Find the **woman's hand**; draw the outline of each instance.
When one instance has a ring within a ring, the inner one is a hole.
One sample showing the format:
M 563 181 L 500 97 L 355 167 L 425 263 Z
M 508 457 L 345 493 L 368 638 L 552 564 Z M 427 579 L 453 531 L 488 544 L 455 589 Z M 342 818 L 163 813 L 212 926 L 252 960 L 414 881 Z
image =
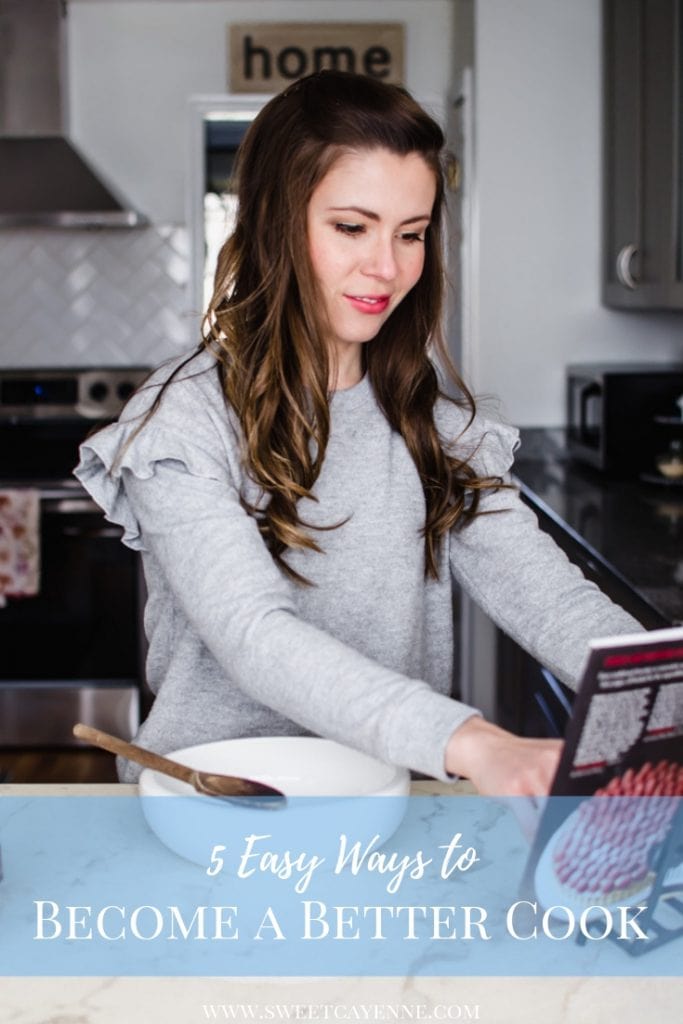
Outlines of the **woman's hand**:
M 563 742 L 555 739 L 532 739 L 519 737 L 478 717 L 469 719 L 452 734 L 446 749 L 446 770 L 450 773 L 469 778 L 480 795 L 503 796 L 543 796 L 548 794 L 559 763 Z

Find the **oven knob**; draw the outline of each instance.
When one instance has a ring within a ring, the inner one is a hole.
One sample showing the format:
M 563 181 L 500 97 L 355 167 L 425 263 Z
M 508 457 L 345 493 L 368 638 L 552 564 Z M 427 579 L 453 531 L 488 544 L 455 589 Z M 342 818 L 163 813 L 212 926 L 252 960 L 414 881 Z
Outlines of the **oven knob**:
M 120 400 L 123 401 L 127 400 L 133 393 L 135 389 L 135 385 L 129 381 L 122 381 L 117 388 L 117 395 Z
M 91 400 L 101 403 L 105 401 L 109 393 L 109 388 L 107 384 L 102 381 L 97 381 L 90 386 L 88 394 Z

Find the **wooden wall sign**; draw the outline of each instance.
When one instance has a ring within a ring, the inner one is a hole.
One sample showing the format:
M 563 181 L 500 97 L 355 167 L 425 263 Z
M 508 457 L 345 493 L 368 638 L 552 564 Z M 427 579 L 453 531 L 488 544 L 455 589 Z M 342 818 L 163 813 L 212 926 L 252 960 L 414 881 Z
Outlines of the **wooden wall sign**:
M 327 68 L 359 72 L 390 83 L 403 84 L 404 25 L 397 23 L 265 23 L 232 24 L 229 29 L 229 92 L 276 93 L 304 75 Z

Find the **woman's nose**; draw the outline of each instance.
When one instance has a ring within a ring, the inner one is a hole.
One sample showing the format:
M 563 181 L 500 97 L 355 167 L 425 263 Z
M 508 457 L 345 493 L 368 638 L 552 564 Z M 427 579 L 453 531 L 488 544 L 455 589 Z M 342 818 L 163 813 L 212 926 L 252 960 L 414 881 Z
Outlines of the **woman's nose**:
M 396 257 L 394 249 L 393 238 L 383 239 L 378 237 L 374 239 L 371 248 L 366 254 L 363 270 L 366 275 L 386 280 L 391 280 L 396 276 L 397 270 Z

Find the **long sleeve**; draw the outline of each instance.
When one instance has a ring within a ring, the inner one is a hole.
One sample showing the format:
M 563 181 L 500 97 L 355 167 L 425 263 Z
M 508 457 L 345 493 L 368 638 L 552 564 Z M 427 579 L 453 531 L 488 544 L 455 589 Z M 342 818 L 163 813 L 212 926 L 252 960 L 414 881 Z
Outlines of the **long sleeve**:
M 381 413 L 367 379 L 331 399 L 331 434 L 313 498 L 301 500 L 300 516 L 324 548 L 321 552 L 288 551 L 289 562 L 313 584 L 305 588 L 288 580 L 274 562 L 242 498 L 258 503 L 260 493 L 243 466 L 240 427 L 225 401 L 213 360 L 206 356 L 177 376 L 155 405 L 156 383 L 137 395 L 121 420 L 85 441 L 76 475 L 111 521 L 123 527 L 123 542 L 142 553 L 149 593 L 145 616 L 149 644 L 148 683 L 157 697 L 141 731 L 141 741 L 163 753 L 189 745 L 234 736 L 313 733 L 354 746 L 377 758 L 445 779 L 445 750 L 452 733 L 477 711 L 450 698 L 453 665 L 450 561 L 453 573 L 484 607 L 536 654 L 566 642 L 564 622 L 546 613 L 538 626 L 543 601 L 530 591 L 539 573 L 549 583 L 549 599 L 563 615 L 565 599 L 571 616 L 575 585 L 578 647 L 583 646 L 593 593 L 586 604 L 576 570 L 558 569 L 563 556 L 533 527 L 518 500 L 508 490 L 486 496 L 486 507 L 502 500 L 513 511 L 483 516 L 445 539 L 438 581 L 424 577 L 424 495 L 416 469 L 403 441 Z M 458 407 L 448 405 L 445 436 L 475 445 L 477 458 L 491 458 L 490 472 L 504 472 L 511 461 L 511 447 L 501 431 L 475 428 L 462 438 L 466 420 Z M 575 676 L 576 652 L 567 653 L 575 658 L 562 677 Z
M 453 730 L 474 711 L 434 691 L 423 681 L 409 678 L 380 665 L 297 616 L 290 589 L 265 548 L 254 520 L 243 511 L 236 492 L 224 482 L 190 474 L 183 463 L 169 459 L 157 462 L 146 479 L 124 468 L 122 475 L 127 501 L 139 525 L 143 549 L 149 552 L 160 567 L 185 614 L 220 666 L 247 695 L 316 733 L 352 745 L 382 759 L 444 778 L 444 748 Z
M 452 612 L 449 574 L 437 585 L 426 586 L 421 525 L 424 519 L 423 492 L 410 455 L 377 406 L 368 381 L 335 396 L 331 404 L 333 426 L 314 500 L 303 503 L 302 519 L 323 527 L 343 523 L 318 535 L 325 550 L 302 565 L 290 551 L 291 563 L 314 583 L 305 589 L 285 578 L 270 556 L 253 518 L 245 512 L 242 499 L 260 500 L 244 468 L 239 423 L 226 405 L 213 359 L 202 355 L 183 368 L 153 407 L 160 385 L 169 378 L 168 366 L 131 402 L 120 420 L 85 441 L 76 475 L 111 521 L 123 527 L 123 542 L 142 553 L 148 587 L 145 623 L 149 640 L 148 683 L 157 696 L 139 738 L 160 752 L 231 736 L 311 732 L 355 746 L 375 757 L 445 779 L 444 752 L 452 732 L 476 711 L 449 698 L 452 668 Z
M 609 599 L 573 565 L 550 537 L 540 529 L 535 515 L 521 500 L 515 489 L 502 489 L 488 494 L 482 502 L 483 515 L 451 537 L 450 557 L 453 576 L 490 618 L 536 659 L 569 686 L 576 687 L 591 638 L 641 631 L 642 627 L 633 617 Z

